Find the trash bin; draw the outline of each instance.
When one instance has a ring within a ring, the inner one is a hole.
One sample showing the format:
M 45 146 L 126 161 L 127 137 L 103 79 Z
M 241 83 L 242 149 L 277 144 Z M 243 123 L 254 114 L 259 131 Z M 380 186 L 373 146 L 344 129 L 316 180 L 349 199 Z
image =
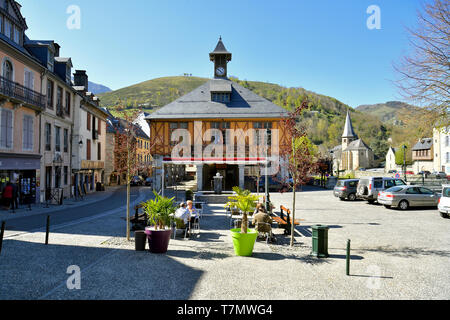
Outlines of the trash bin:
M 311 255 L 312 255 L 319 258 L 327 258 L 329 257 L 328 250 L 328 233 L 329 227 L 324 225 L 316 225 L 312 226 L 312 251 Z
M 135 250 L 138 251 L 145 251 L 147 236 L 144 230 L 138 230 L 140 231 L 135 231 Z

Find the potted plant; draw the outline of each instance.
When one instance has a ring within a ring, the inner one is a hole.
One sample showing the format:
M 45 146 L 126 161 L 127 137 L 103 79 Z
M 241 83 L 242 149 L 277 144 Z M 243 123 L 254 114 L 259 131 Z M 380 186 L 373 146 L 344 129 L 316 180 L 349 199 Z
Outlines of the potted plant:
M 142 203 L 143 209 L 148 218 L 149 226 L 144 229 L 148 237 L 150 252 L 155 253 L 165 253 L 167 252 L 172 230 L 170 228 L 171 220 L 171 215 L 175 212 L 176 208 L 173 202 L 174 198 L 170 198 L 164 197 L 154 192 L 155 198 Z
M 236 194 L 236 195 L 229 197 L 230 202 L 226 203 L 226 207 L 235 208 L 241 211 L 243 215 L 241 226 L 241 228 L 231 229 L 231 233 L 233 240 L 234 249 L 237 256 L 251 256 L 253 252 L 254 245 L 256 241 L 258 233 L 253 229 L 248 229 L 248 214 L 254 211 L 258 198 L 256 195 L 252 195 L 250 191 L 241 189 L 238 187 L 234 187 L 233 190 Z

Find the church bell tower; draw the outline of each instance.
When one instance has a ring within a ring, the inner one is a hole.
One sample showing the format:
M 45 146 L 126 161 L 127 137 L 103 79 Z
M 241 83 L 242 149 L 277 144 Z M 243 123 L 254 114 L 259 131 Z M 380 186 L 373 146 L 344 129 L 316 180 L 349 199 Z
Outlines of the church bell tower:
M 228 52 L 224 45 L 222 41 L 222 40 L 221 36 L 217 45 L 214 51 L 210 53 L 210 60 L 215 63 L 214 64 L 214 78 L 221 78 L 226 79 L 227 77 L 227 66 L 228 62 L 230 62 L 232 58 L 232 53 Z

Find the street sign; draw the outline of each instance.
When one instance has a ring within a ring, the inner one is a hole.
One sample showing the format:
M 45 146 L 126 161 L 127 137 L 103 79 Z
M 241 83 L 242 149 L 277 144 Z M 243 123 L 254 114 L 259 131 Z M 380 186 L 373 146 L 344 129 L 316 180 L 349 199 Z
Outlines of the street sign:
M 396 173 L 395 176 L 396 179 L 400 179 L 400 174 L 398 173 Z

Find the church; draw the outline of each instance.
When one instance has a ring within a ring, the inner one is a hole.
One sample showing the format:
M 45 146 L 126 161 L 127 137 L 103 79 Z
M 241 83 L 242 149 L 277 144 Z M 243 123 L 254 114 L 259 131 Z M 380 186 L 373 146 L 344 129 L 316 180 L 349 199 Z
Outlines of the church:
M 372 168 L 374 164 L 374 154 L 370 147 L 365 144 L 363 140 L 359 138 L 354 131 L 352 122 L 349 110 L 347 113 L 346 120 L 342 137 L 342 144 L 335 147 L 330 151 L 333 158 L 333 172 L 354 171 L 363 168 Z
M 260 167 L 264 166 L 273 159 L 280 159 L 273 145 L 280 146 L 290 143 L 281 121 L 289 116 L 287 111 L 228 78 L 228 65 L 232 59 L 232 53 L 228 51 L 220 38 L 215 50 L 208 55 L 213 65 L 213 78 L 198 88 L 150 114 L 146 119 L 149 124 L 152 143 L 151 153 L 155 162 L 154 179 L 156 189 L 162 189 L 164 185 L 173 183 L 173 177 L 184 176 L 187 170 L 196 172 L 197 191 L 205 191 L 212 190 L 212 182 L 217 174 L 224 177 L 224 190 L 230 190 L 235 186 L 250 188 L 253 178 Z M 252 150 L 260 139 L 262 132 L 267 136 L 269 149 L 263 157 L 259 154 L 255 157 Z M 180 141 L 187 142 L 180 157 L 172 157 L 177 144 L 172 138 L 180 131 L 188 136 Z M 205 152 L 213 144 L 219 144 L 223 150 L 216 148 L 213 156 L 205 157 Z M 245 149 L 242 154 L 235 148 L 239 141 L 245 141 Z M 230 144 L 233 152 L 230 156 Z M 286 172 L 278 173 L 285 176 Z

